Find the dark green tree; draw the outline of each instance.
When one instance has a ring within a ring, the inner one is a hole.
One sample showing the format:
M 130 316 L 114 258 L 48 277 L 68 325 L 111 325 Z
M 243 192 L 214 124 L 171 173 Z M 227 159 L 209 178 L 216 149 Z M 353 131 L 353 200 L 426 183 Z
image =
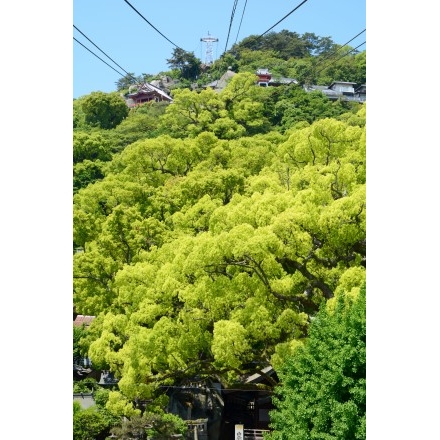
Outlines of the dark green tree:
M 75 131 L 73 135 L 73 162 L 74 164 L 82 162 L 86 160 L 94 161 L 99 160 L 104 161 L 108 161 L 112 158 L 111 154 L 112 146 L 109 140 L 104 136 L 104 132 L 95 132 Z
M 85 120 L 85 115 L 82 109 L 82 101 L 84 100 L 84 96 L 79 98 L 73 100 L 73 129 L 86 130 L 90 129 Z
M 274 50 L 279 53 L 279 57 L 286 60 L 292 57 L 305 57 L 309 55 L 310 47 L 309 49 L 308 41 L 304 40 L 298 33 L 285 30 L 278 32 L 270 32 L 263 37 L 263 44 L 262 49 L 267 50 Z
M 121 91 L 129 88 L 130 85 L 132 85 L 136 84 L 140 82 L 140 78 L 135 77 L 134 73 L 128 73 L 123 77 L 118 80 L 115 84 L 117 88 L 117 91 Z
M 151 74 L 142 73 L 142 74 L 137 76 L 136 77 L 134 73 L 128 73 L 123 77 L 118 80 L 115 84 L 117 88 L 117 91 L 127 91 L 131 85 L 140 84 L 151 81 L 155 76 Z
M 328 37 L 321 38 L 312 33 L 306 33 L 302 35 L 284 29 L 279 32 L 272 31 L 263 36 L 250 35 L 234 46 L 227 52 L 232 54 L 239 59 L 241 58 L 241 53 L 244 49 L 255 51 L 276 51 L 280 59 L 287 60 L 290 58 L 304 58 L 329 51 L 333 46 L 333 41 Z
M 334 80 L 354 82 L 358 84 L 362 84 L 366 83 L 366 52 L 352 53 L 353 48 L 349 48 L 345 51 L 339 51 L 327 60 L 325 60 L 321 63 L 317 64 L 318 83 L 330 84 Z
M 99 92 L 93 92 L 82 99 L 81 104 L 82 110 L 85 115 L 85 122 L 92 126 L 107 129 L 115 128 L 128 114 L 129 110 L 123 98 L 117 92 L 107 93 L 97 91 Z
M 74 405 L 73 424 L 73 440 L 91 440 L 100 439 L 104 440 L 109 433 L 109 429 L 113 426 L 111 418 L 96 406 L 93 406 L 86 409 L 81 409 Z
M 356 297 L 340 294 L 334 298 L 334 302 L 323 305 L 310 327 L 308 340 L 303 346 L 299 346 L 278 372 L 281 381 L 273 401 L 276 407 L 271 413 L 271 426 L 274 430 L 266 440 L 360 440 L 366 438 L 366 296 L 365 284 Z
M 142 416 L 134 416 L 127 420 L 123 421 L 121 425 L 112 428 L 111 432 L 118 440 L 129 440 L 135 438 L 142 439 L 153 438 L 157 440 L 168 439 L 173 438 L 174 435 L 182 435 L 186 434 L 187 428 L 185 421 L 174 415 L 165 413 L 161 414 L 150 413 L 146 413 Z
M 99 160 L 95 161 L 85 160 L 84 161 L 76 164 L 74 164 L 73 173 L 73 189 L 75 193 L 82 188 L 84 188 L 91 183 L 100 180 L 104 177 L 103 166 L 103 162 Z
M 73 326 L 73 358 L 74 362 L 80 362 L 83 357 L 84 357 L 86 353 L 83 349 L 82 351 L 80 344 L 80 340 L 87 334 L 87 328 L 84 326 Z
M 180 71 L 181 78 L 188 80 L 193 80 L 197 78 L 200 73 L 201 69 L 201 60 L 196 57 L 193 52 L 187 52 L 180 48 L 175 48 L 171 58 L 167 60 L 167 64 L 173 69 Z
M 311 33 L 304 33 L 301 38 L 301 39 L 305 41 L 308 50 L 311 55 L 325 54 L 329 52 L 334 49 L 334 44 L 330 37 L 319 37 L 315 35 L 317 34 Z

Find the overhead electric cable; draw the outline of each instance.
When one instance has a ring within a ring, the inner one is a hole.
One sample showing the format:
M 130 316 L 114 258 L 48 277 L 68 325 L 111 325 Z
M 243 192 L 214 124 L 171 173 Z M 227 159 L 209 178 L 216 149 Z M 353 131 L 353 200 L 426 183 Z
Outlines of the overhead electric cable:
M 257 39 L 261 38 L 263 36 L 272 29 L 280 23 L 290 15 L 294 12 L 305 3 L 309 0 L 304 0 L 291 11 L 287 14 L 270 28 L 264 32 L 264 33 L 258 36 Z
M 245 2 L 245 4 L 243 8 L 242 14 L 239 26 L 234 44 L 236 44 L 237 40 L 238 40 L 238 36 L 241 28 L 241 23 L 242 25 L 243 18 L 247 3 L 247 0 Z
M 228 33 L 226 43 L 224 52 L 226 52 L 227 47 L 230 34 L 232 24 L 235 13 L 236 5 L 237 7 L 238 0 L 235 0 L 233 6 L 230 20 Z
M 142 18 L 154 29 L 162 36 L 173 45 L 177 48 L 184 50 L 181 48 L 170 40 L 163 34 L 153 25 L 132 5 L 126 0 L 124 0 L 138 15 Z
M 334 60 L 315 73 L 315 75 L 319 74 L 321 71 L 329 67 L 330 65 L 348 55 L 352 52 L 356 50 L 361 46 L 365 44 L 366 43 L 365 41 L 359 45 L 351 50 L 340 57 Z
M 319 60 L 318 64 L 319 64 L 335 54 L 344 47 L 348 45 L 349 43 L 355 39 L 360 35 L 366 31 L 366 29 L 362 30 L 364 31 L 359 32 L 359 33 L 337 49 L 324 56 L 324 57 Z
M 107 62 L 103 60 L 97 55 L 84 45 L 74 37 L 73 38 L 73 39 L 87 50 L 99 59 L 116 72 L 122 77 L 125 76 L 120 72 L 118 71 L 107 63 Z
M 79 32 L 91 43 L 99 50 L 116 65 L 121 69 L 130 77 L 136 82 L 137 82 L 137 79 L 131 74 L 124 69 L 109 56 L 102 50 L 91 40 L 80 30 L 74 25 L 72 26 Z

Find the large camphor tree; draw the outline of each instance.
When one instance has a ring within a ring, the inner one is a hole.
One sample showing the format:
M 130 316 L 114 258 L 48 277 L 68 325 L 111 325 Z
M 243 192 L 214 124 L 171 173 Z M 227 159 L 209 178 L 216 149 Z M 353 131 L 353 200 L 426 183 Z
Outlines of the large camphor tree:
M 137 141 L 128 146 L 109 163 L 105 178 L 78 191 L 74 198 L 74 243 L 86 251 L 74 255 L 74 302 L 79 312 L 96 316 L 84 340 L 95 367 L 112 370 L 119 379 L 119 389 L 110 395 L 108 405 L 113 405 L 128 416 L 136 413 L 131 403 L 136 399 L 150 399 L 156 397 L 160 386 L 179 384 L 191 377 L 214 378 L 226 385 L 238 382 L 247 374 L 259 372 L 268 365 L 279 368 L 307 335 L 310 320 L 317 312 L 322 301 L 360 288 L 365 279 L 365 109 L 340 119 L 327 119 L 294 125 L 283 134 L 273 131 L 252 136 L 220 138 L 208 129 L 223 119 L 231 127 L 251 127 L 254 112 L 244 76 L 232 82 L 223 99 L 205 92 L 199 106 L 189 107 L 189 100 L 182 93 L 181 112 L 171 104 L 164 118 L 174 115 L 181 127 L 194 124 L 190 137 L 184 138 L 176 125 L 177 138 L 167 135 Z M 218 111 L 218 119 L 205 109 L 210 106 Z

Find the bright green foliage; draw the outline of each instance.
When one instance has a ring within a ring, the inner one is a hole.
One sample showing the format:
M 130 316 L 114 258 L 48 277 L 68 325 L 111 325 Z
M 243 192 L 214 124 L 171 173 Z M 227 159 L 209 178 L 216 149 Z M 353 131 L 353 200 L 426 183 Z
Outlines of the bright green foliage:
M 317 83 L 330 85 L 333 80 L 354 82 L 358 84 L 366 84 L 366 51 L 356 54 L 344 55 L 344 49 L 346 53 L 354 49 L 348 46 L 333 56 L 338 58 L 336 60 L 329 58 L 318 71 L 319 78 Z
M 82 408 L 80 402 L 76 401 L 73 401 L 73 414 L 75 417 L 75 414 L 79 412 Z
M 322 301 L 331 299 L 343 288 L 353 296 L 365 280 L 365 112 L 339 119 L 326 118 L 310 123 L 301 121 L 282 134 L 276 131 L 231 139 L 221 139 L 208 129 L 183 139 L 167 136 L 140 140 L 128 146 L 109 163 L 104 178 L 78 191 L 74 198 L 74 241 L 86 251 L 74 256 L 74 303 L 81 313 L 96 315 L 86 338 L 88 353 L 95 366 L 111 370 L 119 380 L 118 389 L 109 395 L 107 408 L 115 413 L 130 416 L 137 413 L 131 402 L 135 399 L 156 399 L 160 392 L 159 385 L 173 385 L 191 377 L 214 377 L 226 384 L 239 380 L 242 375 L 257 372 L 268 365 L 279 366 L 304 342 L 310 320 L 317 312 Z M 232 115 L 254 111 L 246 106 L 265 89 L 251 86 L 251 76 L 234 77 L 222 94 L 199 94 Z M 191 107 L 191 92 L 181 91 L 180 95 L 194 116 L 197 102 Z
M 187 89 L 181 89 L 175 91 L 173 95 L 173 104 L 167 107 L 165 115 L 161 119 L 161 123 L 163 127 L 167 127 L 168 131 L 176 137 L 185 137 L 189 136 L 194 137 L 200 133 L 205 131 L 209 131 L 209 127 L 218 119 L 227 117 L 227 113 L 225 110 L 225 106 L 218 94 L 211 89 L 204 90 L 199 93 L 195 91 L 191 91 Z
M 82 314 L 95 315 L 109 307 L 114 299 L 116 295 L 112 288 L 116 272 L 123 267 L 123 262 L 117 262 L 110 256 L 105 256 L 91 245 L 91 249 L 87 252 L 76 254 L 74 256 L 74 269 L 73 273 L 74 281 L 74 300 L 76 304 L 81 304 L 81 310 Z
M 331 117 L 336 117 L 347 111 L 347 107 L 339 102 L 332 102 L 319 91 L 307 92 L 301 87 L 295 85 L 289 89 L 289 92 L 280 97 L 277 101 L 274 107 L 276 116 L 272 121 L 279 125 L 281 130 L 284 131 L 298 122 L 306 121 L 312 124 L 315 120 Z
M 312 440 L 316 439 L 337 440 L 362 440 L 366 438 L 366 295 L 364 286 L 357 296 L 349 298 L 342 293 L 337 296 L 335 306 L 330 311 L 324 304 L 309 328 L 309 336 L 304 346 L 298 346 L 278 371 L 281 383 L 276 389 L 276 395 L 273 399 L 276 409 L 271 412 L 271 425 L 274 430 L 270 435 L 266 436 L 266 440 Z
M 239 322 L 220 320 L 214 324 L 213 340 L 211 348 L 214 356 L 215 362 L 221 366 L 225 366 L 232 369 L 237 368 L 250 357 L 248 352 L 252 349 L 246 340 L 246 330 Z
M 83 188 L 96 181 L 101 180 L 104 176 L 103 168 L 104 169 L 103 163 L 99 160 L 93 161 L 87 160 L 83 161 L 74 165 L 73 172 L 73 187 L 74 193 Z
M 81 103 L 82 110 L 85 115 L 85 122 L 91 126 L 98 127 L 104 129 L 114 129 L 127 116 L 129 111 L 124 99 L 117 93 L 92 92 L 92 93 L 82 98 Z
M 94 440 L 98 435 L 108 433 L 111 426 L 112 426 L 112 422 L 106 414 L 95 406 L 79 410 L 76 408 L 73 415 L 73 440 Z
M 130 144 L 140 139 L 157 137 L 160 133 L 159 126 L 159 117 L 164 113 L 166 108 L 169 104 L 166 102 L 160 102 L 150 101 L 134 108 L 130 109 L 129 113 L 125 119 L 113 130 L 109 132 L 114 140 L 113 143 L 117 145 L 117 150 L 120 151 Z
M 235 139 L 245 135 L 268 131 L 268 121 L 264 116 L 263 104 L 257 99 L 260 92 L 255 86 L 255 74 L 248 73 L 236 74 L 220 94 L 209 88 L 200 92 L 185 89 L 175 90 L 173 97 L 173 103 L 167 107 L 165 115 L 161 117 L 161 127 L 174 137 L 195 137 L 204 132 L 213 132 L 218 139 Z
M 105 388 L 99 387 L 98 387 L 94 393 L 94 398 L 96 405 L 100 408 L 104 409 L 109 398 L 109 396 L 110 390 Z
M 73 393 L 91 393 L 95 390 L 99 388 L 99 386 L 96 380 L 97 379 L 91 378 L 90 377 L 82 380 L 76 381 L 74 381 L 73 386 Z
M 74 164 L 87 160 L 94 161 L 96 160 L 107 161 L 111 159 L 111 149 L 110 144 L 100 132 L 89 132 L 77 131 L 73 133 L 73 160 Z
M 240 52 L 239 69 L 240 73 L 247 72 L 254 74 L 255 79 L 255 72 L 259 69 L 263 67 L 267 69 L 275 76 L 278 74 L 281 76 L 287 76 L 288 70 L 288 62 L 280 58 L 278 53 L 274 50 L 254 50 L 244 49 Z

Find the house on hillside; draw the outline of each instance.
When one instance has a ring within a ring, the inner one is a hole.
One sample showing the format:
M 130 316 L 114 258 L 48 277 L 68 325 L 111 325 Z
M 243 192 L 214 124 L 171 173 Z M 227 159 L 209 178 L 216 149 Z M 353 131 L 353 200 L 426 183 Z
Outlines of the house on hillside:
M 144 103 L 152 101 L 159 102 L 164 101 L 169 102 L 173 101 L 171 97 L 161 89 L 155 86 L 150 83 L 144 83 L 130 86 L 128 94 L 124 97 L 129 108 L 132 108 Z
M 274 75 L 268 71 L 270 70 L 261 68 L 256 71 L 257 80 L 257 84 L 262 87 L 275 86 L 294 84 L 298 84 L 298 81 L 296 79 L 283 77 L 273 76 Z
M 149 83 L 150 85 L 158 88 L 164 92 L 168 95 L 170 95 L 172 89 L 177 83 L 178 85 L 178 81 L 174 80 L 169 76 L 165 75 L 159 77 L 159 79 L 153 80 L 152 79 Z
M 236 73 L 229 67 L 227 71 L 217 80 L 205 85 L 204 87 L 205 89 L 209 87 L 218 92 L 219 92 L 224 89 L 232 77 L 236 75 Z
M 330 86 L 308 85 L 304 85 L 304 90 L 307 92 L 317 91 L 321 91 L 327 98 L 333 101 L 339 100 L 359 102 L 366 102 L 366 84 L 363 84 L 356 87 L 356 83 L 352 82 L 334 81 Z
M 360 102 L 365 102 L 366 100 L 366 84 L 362 84 L 356 88 L 355 89 L 355 94 L 354 96 L 359 99 Z
M 256 84 L 263 87 L 272 86 L 276 86 L 293 84 L 297 84 L 299 82 L 297 80 L 292 78 L 278 77 L 273 76 L 268 69 L 258 69 L 256 73 Z M 232 71 L 230 66 L 227 71 L 222 75 L 220 79 L 205 85 L 204 88 L 208 88 L 209 87 L 219 92 L 224 89 L 229 81 L 236 73 Z

